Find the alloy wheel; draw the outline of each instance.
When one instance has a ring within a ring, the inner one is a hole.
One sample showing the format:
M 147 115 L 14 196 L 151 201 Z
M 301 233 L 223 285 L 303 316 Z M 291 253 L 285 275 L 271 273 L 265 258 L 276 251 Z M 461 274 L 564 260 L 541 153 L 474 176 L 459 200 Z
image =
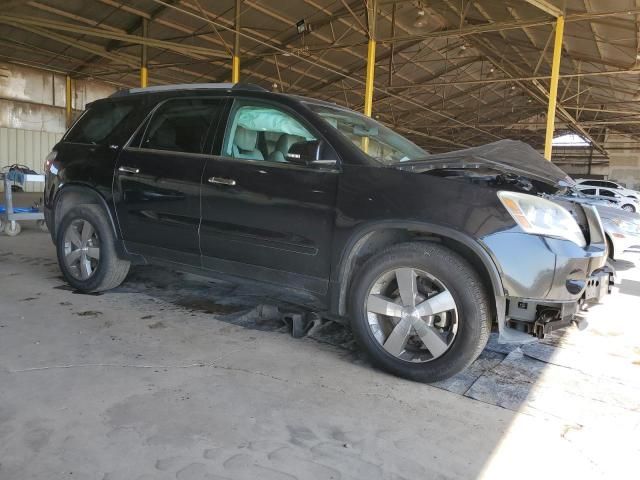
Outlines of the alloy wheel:
M 100 256 L 100 241 L 96 229 L 89 221 L 81 219 L 76 219 L 70 223 L 65 233 L 64 242 L 64 261 L 68 270 L 73 277 L 79 280 L 86 280 L 94 275 L 98 267 Z
M 394 269 L 383 274 L 373 283 L 369 290 L 366 302 L 366 308 L 369 326 L 374 337 L 388 353 L 404 361 L 418 363 L 428 362 L 440 357 L 451 347 L 458 331 L 458 313 L 456 303 L 450 292 L 440 280 L 425 271 L 408 267 Z

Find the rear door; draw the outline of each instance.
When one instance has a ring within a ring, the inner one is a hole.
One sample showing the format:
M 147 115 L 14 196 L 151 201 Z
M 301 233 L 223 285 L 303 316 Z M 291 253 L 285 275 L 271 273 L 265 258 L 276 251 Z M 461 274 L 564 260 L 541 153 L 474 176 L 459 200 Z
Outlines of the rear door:
M 318 141 L 320 136 L 294 112 L 277 105 L 249 99 L 235 101 L 228 120 L 221 152 L 207 162 L 203 176 L 201 242 L 204 267 L 240 274 L 247 274 L 278 283 L 288 283 L 307 290 L 323 292 L 326 288 L 330 265 L 330 250 L 336 213 L 335 208 L 338 179 L 337 162 L 327 162 L 310 165 L 290 162 L 287 156 L 293 144 Z M 324 155 L 329 160 L 336 160 L 336 155 L 328 146 Z M 267 141 L 277 136 L 276 143 Z
M 214 131 L 221 116 L 224 100 L 217 98 L 177 98 L 167 100 L 157 106 L 149 120 L 137 133 L 132 141 L 122 152 L 117 161 L 114 185 L 114 197 L 118 220 L 126 247 L 129 251 L 174 262 L 195 265 L 200 265 L 200 256 L 198 232 L 200 219 L 200 192 L 201 178 L 207 157 L 205 153 L 210 149 L 209 132 Z

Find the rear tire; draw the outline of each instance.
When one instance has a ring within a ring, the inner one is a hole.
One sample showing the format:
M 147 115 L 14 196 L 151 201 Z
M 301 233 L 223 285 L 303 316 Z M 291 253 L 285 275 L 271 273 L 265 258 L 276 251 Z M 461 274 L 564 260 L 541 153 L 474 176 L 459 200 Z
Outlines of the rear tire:
M 435 382 L 451 377 L 468 367 L 480 354 L 488 341 L 491 325 L 489 300 L 481 279 L 471 265 L 458 254 L 440 244 L 415 242 L 397 245 L 383 250 L 368 260 L 358 273 L 351 288 L 350 303 L 351 326 L 357 342 L 375 366 L 401 377 L 422 382 Z M 413 284 L 412 295 L 402 294 L 401 285 Z M 410 327 L 402 327 L 402 322 L 410 322 Z M 379 311 L 394 312 L 390 316 Z M 437 296 L 443 300 L 439 302 L 433 299 Z M 420 307 L 428 302 L 431 307 Z M 404 335 L 404 341 L 396 341 Z M 378 302 L 382 298 L 382 308 Z M 410 281 L 401 278 L 416 279 Z
M 76 289 L 85 293 L 103 291 L 117 287 L 123 282 L 127 275 L 130 267 L 130 262 L 119 258 L 115 248 L 115 236 L 103 209 L 95 205 L 86 204 L 77 206 L 69 210 L 56 230 L 57 235 L 56 243 L 58 262 L 61 270 L 68 283 Z

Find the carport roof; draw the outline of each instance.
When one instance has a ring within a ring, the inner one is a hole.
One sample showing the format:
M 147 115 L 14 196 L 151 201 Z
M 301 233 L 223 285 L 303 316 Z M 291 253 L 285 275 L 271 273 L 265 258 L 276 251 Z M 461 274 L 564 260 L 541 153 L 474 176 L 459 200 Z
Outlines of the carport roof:
M 432 151 L 443 151 L 505 138 L 521 139 L 540 149 L 543 142 L 555 18 L 548 6 L 567 7 L 558 101 L 565 111 L 558 114 L 556 127 L 589 135 L 600 149 L 608 132 L 628 133 L 636 141 L 640 117 L 638 80 L 640 3 L 635 0 L 556 0 L 552 2 L 540 0 L 378 0 L 376 37 L 378 41 L 373 115 Z M 234 0 L 7 0 L 0 14 L 0 60 L 106 81 L 121 87 L 138 86 L 142 42 L 147 42 L 150 84 L 229 82 L 234 35 Z M 270 89 L 319 98 L 362 110 L 368 30 L 365 0 L 242 0 L 241 5 L 241 79 Z M 303 19 L 310 28 L 300 34 L 296 24 Z M 149 24 L 147 41 L 141 39 L 144 21 Z

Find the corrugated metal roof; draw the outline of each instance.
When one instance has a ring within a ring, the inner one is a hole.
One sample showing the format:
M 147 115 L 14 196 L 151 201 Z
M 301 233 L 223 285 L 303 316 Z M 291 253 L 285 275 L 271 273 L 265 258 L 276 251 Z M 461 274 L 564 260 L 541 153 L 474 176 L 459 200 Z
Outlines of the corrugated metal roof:
M 539 148 L 543 143 L 546 100 L 540 92 L 548 89 L 554 17 L 525 1 L 378 0 L 376 36 L 378 40 L 374 115 L 432 150 L 447 150 L 456 145 L 474 145 L 501 138 L 520 138 Z M 68 72 L 77 77 L 91 77 L 124 86 L 138 86 L 141 44 L 128 35 L 141 36 L 143 19 L 149 20 L 149 38 L 166 42 L 148 46 L 150 84 L 224 82 L 230 79 L 230 54 L 233 44 L 234 0 L 39 0 L 9 3 L 10 7 L 0 13 L 0 60 Z M 365 3 L 360 0 L 303 0 L 292 2 L 273 0 L 244 0 L 241 4 L 241 79 L 268 88 L 320 98 L 361 110 L 368 32 Z M 560 105 L 599 143 L 609 130 L 635 135 L 640 118 L 637 63 L 639 54 L 638 7 L 635 0 L 553 0 L 557 7 L 567 6 L 559 96 Z M 576 129 L 566 118 L 558 118 L 558 128 Z M 311 25 L 309 31 L 298 33 L 296 23 L 301 20 Z

